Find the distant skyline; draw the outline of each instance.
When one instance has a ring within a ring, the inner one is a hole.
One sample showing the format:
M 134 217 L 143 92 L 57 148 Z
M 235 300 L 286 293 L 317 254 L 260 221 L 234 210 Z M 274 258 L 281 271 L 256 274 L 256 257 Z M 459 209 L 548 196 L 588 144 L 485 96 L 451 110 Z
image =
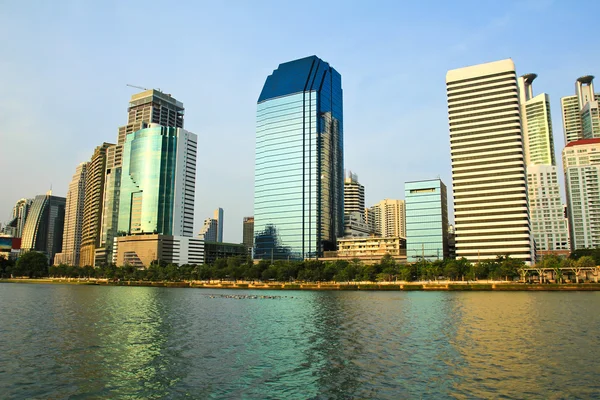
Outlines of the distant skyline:
M 13 206 L 21 198 L 32 198 L 53 189 L 53 195 L 65 197 L 76 166 L 90 158 L 96 146 L 116 140 L 118 127 L 127 123 L 127 103 L 136 90 L 125 85 L 132 84 L 173 94 L 185 107 L 185 128 L 199 136 L 194 236 L 217 206 L 227 213 L 223 240 L 241 243 L 243 217 L 253 215 L 254 159 L 256 103 L 266 78 L 280 63 L 314 54 L 334 66 L 343 78 L 345 168 L 357 174 L 364 187 L 367 208 L 385 198 L 404 199 L 404 182 L 440 178 L 447 184 L 451 199 L 451 174 L 445 79 L 447 70 L 511 57 L 519 75 L 537 73 L 533 93 L 549 93 L 557 160 L 565 147 L 559 98 L 575 94 L 575 80 L 582 75 L 600 75 L 600 54 L 567 32 L 582 18 L 582 9 L 573 3 L 539 0 L 492 3 L 470 1 L 405 3 L 392 1 L 370 2 L 308 2 L 283 4 L 279 2 L 178 3 L 177 7 L 165 8 L 163 2 L 79 2 L 74 0 L 50 2 L 6 2 L 0 5 L 0 32 L 6 40 L 0 42 L 0 72 L 3 82 L 0 98 L 0 165 L 4 178 L 0 199 L 0 223 L 9 221 Z M 588 2 L 585 15 L 597 16 L 599 6 Z M 562 182 L 562 165 L 558 162 Z

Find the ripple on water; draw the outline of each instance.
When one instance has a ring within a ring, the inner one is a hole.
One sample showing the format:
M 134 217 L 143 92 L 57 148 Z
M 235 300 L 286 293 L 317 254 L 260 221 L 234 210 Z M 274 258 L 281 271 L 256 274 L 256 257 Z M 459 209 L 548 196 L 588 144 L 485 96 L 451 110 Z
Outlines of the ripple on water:
M 214 291 L 162 288 L 0 284 L 0 383 L 4 398 L 253 398 L 267 399 L 424 398 L 600 398 L 599 368 L 594 354 L 600 340 L 600 293 L 574 293 L 314 292 Z

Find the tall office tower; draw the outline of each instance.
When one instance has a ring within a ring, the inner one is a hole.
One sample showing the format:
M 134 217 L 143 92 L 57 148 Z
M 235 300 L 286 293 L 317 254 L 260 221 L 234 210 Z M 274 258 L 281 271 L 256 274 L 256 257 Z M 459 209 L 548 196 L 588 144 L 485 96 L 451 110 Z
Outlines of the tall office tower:
M 197 136 L 180 128 L 166 127 L 151 123 L 147 128 L 128 134 L 123 149 L 121 180 L 119 198 L 118 231 L 121 235 L 154 234 L 182 236 L 193 236 L 193 229 Z
M 79 265 L 79 261 L 81 244 L 84 206 L 86 176 L 88 164 L 89 163 L 85 162 L 78 165 L 74 174 L 67 193 L 65 209 L 65 215 L 63 232 L 62 251 L 56 254 L 54 260 L 54 265 L 65 264 L 75 266 Z
M 88 165 L 85 184 L 85 195 L 81 236 L 81 248 L 78 266 L 94 266 L 96 249 L 100 247 L 101 241 L 102 216 L 105 185 L 105 177 L 107 154 L 107 150 L 115 145 L 106 142 L 101 145 L 96 147 Z
M 214 215 L 213 217 L 217 222 L 217 242 L 223 242 L 223 231 L 224 217 L 224 213 L 222 208 L 218 208 L 214 211 Z
M 252 249 L 254 241 L 254 235 L 253 237 L 254 229 L 254 217 L 244 217 L 243 222 L 243 244 L 246 246 L 249 251 Z
M 384 199 L 369 209 L 367 219 L 371 221 L 371 228 L 375 235 L 386 237 L 401 237 L 406 238 L 406 221 L 405 200 L 400 200 Z
M 447 192 L 445 184 L 439 179 L 409 182 L 405 183 L 406 221 L 407 261 L 414 262 L 424 259 L 432 261 L 444 259 L 449 257 L 448 240 L 448 219 Z
M 600 247 L 600 139 L 582 139 L 577 141 L 569 142 L 562 153 L 566 187 L 570 236 L 572 250 L 587 248 L 595 248 Z
M 33 202 L 33 199 L 27 199 L 23 198 L 18 200 L 13 208 L 11 221 L 4 227 L 4 232 L 8 234 L 10 230 L 10 236 L 17 238 L 21 238 L 23 230 L 26 220 L 28 213 Z
M 527 74 L 518 79 L 520 94 L 521 113 L 527 171 L 529 207 L 532 233 L 536 244 L 535 248 L 542 254 L 548 252 L 564 252 L 569 250 L 568 243 L 568 232 L 564 216 L 555 160 L 549 96 L 543 93 L 533 97 L 532 81 L 538 76 L 534 74 Z
M 573 141 L 600 137 L 600 123 L 599 106 L 600 94 L 594 93 L 593 80 L 594 77 L 589 75 L 578 78 L 575 84 L 575 95 L 565 97 L 561 98 L 561 102 L 563 118 L 563 126 L 565 137 L 565 143 L 567 144 Z
M 364 186 L 358 182 L 358 176 L 350 171 L 349 170 L 344 179 L 344 214 L 358 213 L 364 217 L 365 201 L 365 197 Z
M 48 258 L 50 266 L 53 264 L 54 254 L 62 252 L 62 240 L 64 224 L 66 198 L 54 196 L 49 191 L 46 195 L 39 195 L 35 197 L 29 212 L 23 231 L 21 247 L 21 251 L 34 251 L 43 252 Z
M 258 100 L 255 169 L 254 233 L 255 259 L 299 259 L 319 257 L 326 251 L 336 249 L 336 240 L 343 235 L 343 121 L 341 75 L 327 63 L 314 56 L 281 64 L 267 79 Z
M 534 262 L 533 246 L 528 209 L 528 205 L 525 154 L 519 106 L 519 94 L 514 63 L 509 59 L 452 70 L 448 72 L 446 77 L 449 117 L 456 234 L 456 256 L 475 262 L 481 259 L 493 259 L 500 255 L 509 255 L 528 264 Z
M 208 218 L 204 220 L 203 226 L 200 231 L 198 236 L 205 241 L 210 242 L 217 242 L 218 234 L 218 221 L 214 218 Z
M 147 128 L 150 123 L 159 124 L 166 127 L 184 128 L 184 108 L 182 103 L 173 98 L 170 94 L 166 94 L 156 90 L 147 90 L 132 96 L 129 102 L 127 124 L 118 128 L 117 145 L 107 151 L 107 161 L 105 175 L 105 192 L 103 202 L 101 237 L 101 247 L 95 251 L 97 262 L 110 263 L 113 258 L 113 250 L 114 238 L 117 233 L 121 179 L 123 156 L 123 149 L 127 136 L 142 129 Z

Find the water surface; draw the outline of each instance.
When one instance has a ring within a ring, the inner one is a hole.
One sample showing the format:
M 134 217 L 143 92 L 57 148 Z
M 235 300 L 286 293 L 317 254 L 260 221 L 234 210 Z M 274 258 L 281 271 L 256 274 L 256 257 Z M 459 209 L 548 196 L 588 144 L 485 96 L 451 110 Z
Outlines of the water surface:
M 548 399 L 600 397 L 600 363 L 596 354 L 600 341 L 600 292 L 403 292 L 269 291 L 9 284 L 0 284 L 0 390 L 2 398 L 194 398 L 305 399 L 499 398 Z

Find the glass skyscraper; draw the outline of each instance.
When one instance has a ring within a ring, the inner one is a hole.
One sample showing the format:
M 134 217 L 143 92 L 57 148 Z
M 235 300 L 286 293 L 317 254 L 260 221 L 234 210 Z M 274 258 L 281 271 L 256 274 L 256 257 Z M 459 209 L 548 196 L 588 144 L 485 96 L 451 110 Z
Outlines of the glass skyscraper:
M 431 261 L 448 257 L 448 244 L 447 240 L 448 228 L 447 194 L 446 187 L 440 179 L 409 182 L 405 183 L 406 216 L 407 262 L 416 262 L 423 258 Z
M 150 124 L 149 127 L 127 135 L 123 148 L 123 156 L 121 177 L 118 222 L 119 235 L 153 234 L 187 236 L 193 236 L 193 213 L 194 201 L 197 136 L 180 128 L 166 127 L 156 124 Z
M 254 222 L 255 250 L 254 254 L 256 259 L 299 259 L 320 257 L 324 251 L 336 250 L 336 240 L 343 235 L 343 113 L 341 75 L 327 63 L 315 56 L 305 58 L 281 64 L 267 79 L 258 100 L 256 140 Z

